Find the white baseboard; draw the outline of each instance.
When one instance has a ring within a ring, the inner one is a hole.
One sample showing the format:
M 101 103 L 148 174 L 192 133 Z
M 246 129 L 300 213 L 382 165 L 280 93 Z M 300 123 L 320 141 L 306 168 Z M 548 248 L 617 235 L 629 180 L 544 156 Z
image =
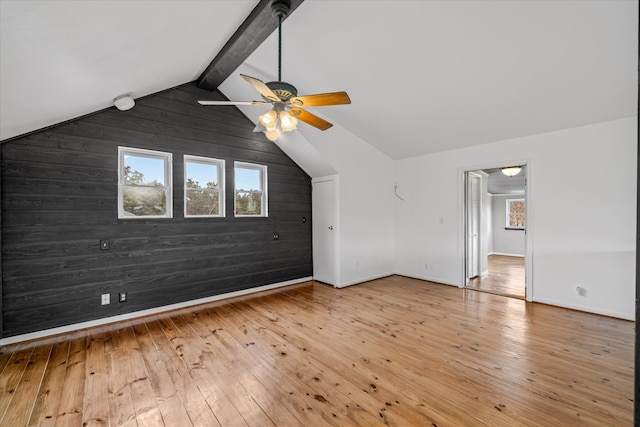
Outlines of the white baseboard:
M 395 274 L 406 277 L 422 280 L 428 281 L 440 284 L 448 285 L 451 286 L 460 287 L 460 284 L 456 283 L 446 280 L 429 276 L 409 274 L 404 273 L 400 272 L 397 272 L 393 274 Z
M 274 289 L 304 282 L 311 281 L 312 277 L 303 278 L 237 291 L 202 298 L 153 308 L 84 322 L 44 330 L 0 339 L 0 346 L 71 332 L 82 329 L 128 320 L 178 309 L 245 295 Z
M 634 321 L 636 317 L 632 314 L 628 314 L 610 311 L 608 310 L 602 310 L 597 308 L 584 306 L 575 304 L 569 304 L 562 302 L 551 300 L 537 298 L 533 297 L 533 302 L 545 304 L 554 306 L 561 307 L 584 312 L 622 319 L 627 320 Z
M 343 288 L 345 287 L 363 283 L 369 281 L 378 279 L 391 276 L 395 273 L 381 273 L 383 274 L 379 274 L 371 276 L 370 276 L 356 280 L 343 283 L 334 286 L 337 288 Z

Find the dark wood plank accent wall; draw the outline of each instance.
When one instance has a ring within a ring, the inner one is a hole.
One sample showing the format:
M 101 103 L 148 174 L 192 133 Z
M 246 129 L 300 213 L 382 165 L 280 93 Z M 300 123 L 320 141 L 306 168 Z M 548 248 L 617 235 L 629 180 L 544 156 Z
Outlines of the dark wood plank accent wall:
M 221 93 L 205 91 L 191 83 L 137 101 L 133 110 L 122 112 L 113 108 L 2 144 L 2 336 L 6 337 L 195 299 L 305 277 L 312 276 L 311 229 L 311 178 L 261 133 L 252 133 L 254 125 L 235 107 L 201 107 L 196 99 L 225 99 Z M 173 152 L 173 219 L 149 219 L 117 220 L 117 154 L 118 146 Z M 226 161 L 226 218 L 183 218 L 184 175 L 183 158 L 185 154 L 220 158 Z M 269 218 L 233 218 L 233 164 L 234 160 L 268 165 Z M 111 293 L 111 305 L 101 306 L 99 296 L 104 293 Z M 128 302 L 119 304 L 116 297 L 120 291 L 128 292 Z M 110 240 L 110 250 L 99 250 L 100 239 Z M 273 240 L 273 233 L 279 233 L 279 240 Z

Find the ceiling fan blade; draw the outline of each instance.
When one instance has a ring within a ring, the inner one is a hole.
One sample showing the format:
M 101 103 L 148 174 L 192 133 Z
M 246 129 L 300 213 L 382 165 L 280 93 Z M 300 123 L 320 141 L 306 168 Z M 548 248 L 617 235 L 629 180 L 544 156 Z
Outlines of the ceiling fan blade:
M 350 104 L 351 100 L 346 92 L 342 91 L 343 92 L 337 92 L 293 97 L 289 100 L 294 106 L 305 107 Z
M 241 74 L 242 77 L 255 89 L 264 97 L 275 102 L 281 102 L 281 100 L 264 82 L 259 79 L 249 76 Z
M 197 102 L 201 105 L 207 106 L 230 105 L 262 105 L 266 103 L 267 102 L 261 101 L 212 101 L 200 100 Z
M 289 110 L 289 114 L 297 119 L 302 121 L 323 131 L 328 129 L 334 125 L 328 122 L 321 118 L 300 108 L 294 107 Z

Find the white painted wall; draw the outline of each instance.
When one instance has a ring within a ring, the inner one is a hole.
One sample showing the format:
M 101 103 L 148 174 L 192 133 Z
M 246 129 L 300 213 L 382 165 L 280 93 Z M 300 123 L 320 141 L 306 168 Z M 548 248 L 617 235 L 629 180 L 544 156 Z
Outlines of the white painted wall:
M 528 246 L 531 251 L 533 285 L 532 300 L 541 302 L 629 319 L 634 319 L 635 277 L 637 117 L 608 122 L 396 161 L 396 181 L 406 201 L 396 203 L 396 273 L 460 286 L 462 280 L 463 252 L 460 222 L 462 218 L 462 170 L 473 170 L 514 163 L 529 163 L 528 201 L 529 205 Z M 575 286 L 581 286 L 587 291 L 584 296 L 576 295 Z M 426 270 L 425 263 L 433 264 L 433 270 Z
M 393 191 L 394 167 L 392 160 L 356 136 L 337 125 L 326 132 L 300 126 L 299 131 L 312 146 L 328 161 L 338 174 L 339 216 L 339 226 L 336 230 L 339 239 L 340 261 L 338 283 L 339 287 L 346 286 L 389 275 L 394 273 L 395 232 L 394 227 L 394 195 Z
M 490 197 L 490 202 L 492 206 L 492 234 L 493 240 L 492 249 L 492 253 L 503 255 L 525 256 L 525 234 L 524 230 L 506 230 L 506 199 L 515 199 L 522 198 L 525 196 L 513 195 L 494 195 Z
M 459 286 L 463 278 L 464 259 L 461 221 L 463 217 L 463 172 L 511 164 L 529 163 L 529 217 L 527 245 L 532 254 L 530 261 L 534 287 L 530 297 L 535 301 L 624 318 L 633 319 L 635 295 L 636 141 L 637 118 L 625 119 L 407 159 L 395 162 L 359 138 L 337 125 L 325 133 L 301 125 L 294 144 L 307 144 L 295 158 L 312 177 L 336 173 L 339 177 L 339 245 L 340 251 L 339 286 L 344 286 L 395 273 Z M 394 182 L 398 184 L 398 192 L 405 200 L 398 200 L 393 193 Z M 581 296 L 575 293 L 576 286 L 584 287 L 586 294 Z M 255 120 L 255 110 L 247 115 Z

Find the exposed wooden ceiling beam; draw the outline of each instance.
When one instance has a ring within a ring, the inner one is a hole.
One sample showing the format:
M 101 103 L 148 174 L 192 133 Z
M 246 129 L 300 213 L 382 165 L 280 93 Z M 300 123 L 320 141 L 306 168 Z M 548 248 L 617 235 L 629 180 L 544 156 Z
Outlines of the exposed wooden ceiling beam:
M 243 63 L 257 47 L 261 45 L 278 27 L 278 20 L 272 13 L 271 5 L 273 0 L 260 0 L 258 4 L 247 18 L 240 26 L 198 79 L 198 87 L 213 91 Z M 290 10 L 288 17 L 304 0 L 290 0 Z

